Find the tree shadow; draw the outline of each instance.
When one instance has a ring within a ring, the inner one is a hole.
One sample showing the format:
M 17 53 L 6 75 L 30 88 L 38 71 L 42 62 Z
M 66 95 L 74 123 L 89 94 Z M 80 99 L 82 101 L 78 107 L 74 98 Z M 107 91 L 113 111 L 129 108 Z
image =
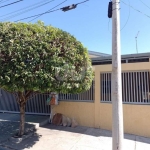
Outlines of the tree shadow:
M 42 135 L 40 135 L 36 133 L 33 134 L 33 135 L 23 140 L 22 142 L 18 143 L 13 142 L 8 140 L 4 142 L 3 142 L 1 146 L 2 146 L 9 149 L 10 147 L 10 149 L 19 150 L 23 150 L 24 149 L 33 147 L 33 145 L 37 143 L 39 140 L 41 136 Z
M 19 143 L 16 143 L 11 140 L 8 139 L 17 133 L 19 125 L 20 122 L 16 121 L 17 122 L 11 121 L 1 120 L 0 123 L 0 146 L 6 147 L 9 148 L 13 148 L 19 150 L 26 148 L 32 147 L 38 140 L 39 142 L 39 138 L 42 136 L 38 134 L 37 135 L 36 131 L 32 133 L 34 134 L 31 136 Z M 25 129 L 28 129 L 35 128 L 35 124 L 25 123 Z

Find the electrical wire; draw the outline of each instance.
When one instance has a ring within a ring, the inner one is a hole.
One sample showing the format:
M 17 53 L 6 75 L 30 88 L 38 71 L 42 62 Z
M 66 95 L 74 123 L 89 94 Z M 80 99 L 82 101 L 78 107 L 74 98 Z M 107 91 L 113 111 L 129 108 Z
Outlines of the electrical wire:
M 150 16 L 144 13 L 130 5 L 129 5 L 122 0 L 120 1 L 129 7 L 136 11 L 149 18 L 150 20 Z
M 4 0 L 0 1 L 0 4 L 4 3 L 8 1 L 11 1 L 9 0 L 2 1 Z
M 11 5 L 12 5 L 21 1 L 22 1 L 24 0 L 19 0 L 17 1 L 16 1 L 12 3 L 7 4 L 2 6 L 0 6 L 0 8 L 5 7 Z
M 30 5 L 26 7 L 19 9 L 15 11 L 13 11 L 4 15 L 1 15 L 0 17 L 9 16 L 7 15 L 12 14 L 21 10 L 25 10 L 24 9 L 32 7 L 37 5 L 43 3 L 43 0 L 39 2 L 32 5 Z M 46 0 L 44 1 L 48 1 L 50 0 Z M 34 8 L 33 7 L 33 9 L 34 9 Z
M 141 2 L 142 3 L 148 8 L 150 9 L 150 7 L 145 3 L 141 0 L 140 0 Z
M 58 8 L 60 9 L 56 9 L 51 11 L 49 10 L 45 12 L 35 15 L 24 18 L 14 21 L 15 22 L 22 21 L 20 20 L 25 20 L 30 18 L 42 16 L 42 15 L 54 12 L 60 10 L 62 10 L 62 8 Z M 74 5 L 78 5 L 86 2 L 90 0 L 88 0 L 81 2 Z M 67 0 L 65 0 L 65 1 L 66 1 Z M 58 3 L 58 5 L 59 5 L 59 4 Z M 55 7 L 56 7 L 56 6 L 55 5 Z M 51 9 L 52 9 L 52 8 L 51 7 Z M 30 21 L 29 20 L 29 22 L 30 22 Z
M 61 3 L 52 8 L 45 12 L 45 14 L 47 13 L 51 11 L 55 8 L 66 2 L 68 0 L 66 0 Z M 30 22 L 42 16 L 43 15 L 45 15 L 43 14 L 41 14 L 37 16 L 29 21 Z
M 84 3 L 90 0 L 86 0 L 81 2 L 80 2 L 75 5 L 78 5 Z
M 67 1 L 68 0 L 65 0 L 65 1 L 54 7 L 47 11 L 48 12 L 57 7 L 63 3 Z M 41 15 L 40 15 L 29 21 L 30 22 L 42 16 L 43 15 L 45 15 L 43 14 Z M 85 0 L 85 1 L 77 3 L 76 5 L 78 5 L 86 2 L 90 0 Z
M 60 10 L 60 8 L 52 11 L 42 13 L 35 15 L 24 18 L 14 21 L 14 22 L 18 22 L 19 21 L 28 19 L 34 17 L 41 15 L 43 15 L 47 13 L 50 13 Z
M 24 11 L 10 16 L 2 19 L 0 20 L 3 21 L 7 20 L 11 18 L 14 18 L 20 15 L 33 10 L 37 8 L 41 7 L 47 4 L 52 2 L 53 1 L 55 0 L 50 0 L 52 1 L 49 1 L 43 4 L 36 6 L 36 7 L 25 10 Z M 30 7 L 32 7 L 31 5 Z M 29 8 L 29 7 L 28 6 L 28 8 Z M 10 13 L 9 12 L 9 14 L 10 14 Z
M 129 10 L 128 17 L 125 24 L 124 25 L 121 29 L 120 31 L 122 31 L 125 27 L 127 24 L 129 20 L 130 14 L 130 8 L 129 6 Z M 110 19 L 109 17 L 108 26 L 108 30 L 112 35 L 112 32 L 111 32 L 109 27 L 110 23 Z M 130 1 L 128 0 L 129 4 L 130 5 Z
M 21 19 L 14 21 L 15 22 L 16 22 L 27 19 L 35 17 L 38 17 L 48 13 L 50 13 L 60 10 L 60 7 L 59 9 L 51 10 L 53 9 L 60 5 L 66 1 L 68 0 L 63 1 L 63 2 L 59 4 L 47 11 L 46 12 L 35 15 L 31 16 Z M 29 22 L 30 22 L 30 21 L 29 20 Z
M 130 8 L 129 6 L 129 10 L 128 17 L 125 24 L 124 25 L 121 29 L 121 31 L 124 29 L 128 22 L 130 17 Z M 130 1 L 128 0 L 129 4 L 130 5 Z

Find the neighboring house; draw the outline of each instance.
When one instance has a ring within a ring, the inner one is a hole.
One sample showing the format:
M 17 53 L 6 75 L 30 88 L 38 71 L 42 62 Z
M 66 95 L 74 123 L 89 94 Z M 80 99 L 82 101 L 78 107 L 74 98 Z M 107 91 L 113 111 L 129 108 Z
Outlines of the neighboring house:
M 143 62 L 147 62 L 149 61 L 150 53 L 139 53 L 137 54 L 133 54 L 121 55 L 121 63 L 130 63 Z M 91 57 L 92 63 L 94 65 L 107 64 L 111 64 L 112 62 L 112 56 L 108 54 L 105 54 L 105 58 L 103 55 L 98 57 L 97 58 L 95 54 L 95 57 Z
M 88 50 L 90 58 L 94 58 L 101 57 L 111 56 L 111 55 L 99 52 L 89 51 Z
M 150 103 L 150 93 L 149 74 L 149 69 L 144 69 L 144 67 L 143 65 L 141 69 L 142 70 L 138 69 L 135 71 L 129 69 L 134 65 L 140 63 L 139 68 L 144 62 L 148 62 L 149 64 L 150 58 L 150 53 L 141 53 L 139 54 L 134 54 L 122 55 L 121 58 L 121 64 L 125 66 L 129 66 L 128 71 L 122 71 L 122 94 L 123 102 L 126 103 L 140 103 L 138 104 L 145 103 Z M 112 101 L 111 100 L 111 72 L 104 72 L 100 74 L 101 90 L 101 101 L 108 102 Z M 96 67 L 94 68 L 98 68 L 95 66 L 103 66 L 107 67 L 108 65 L 112 64 L 112 56 L 107 56 L 109 57 L 101 58 L 103 57 L 92 58 L 92 65 Z M 121 69 L 124 70 L 124 68 Z
M 90 90 L 80 94 L 61 94 L 59 98 L 59 105 L 55 106 L 53 110 L 55 112 L 61 113 L 71 118 L 76 118 L 80 126 L 85 126 L 111 130 L 112 126 L 112 122 L 111 87 L 112 57 L 111 55 L 97 52 L 89 51 L 89 54 L 91 58 L 93 67 L 95 72 L 95 78 L 91 87 Z M 128 133 L 148 137 L 150 137 L 150 90 L 150 53 L 145 53 L 141 54 L 121 55 L 122 79 L 122 100 L 123 104 L 124 124 L 124 129 L 125 133 Z M 26 112 L 30 113 L 39 114 L 48 114 L 50 111 L 49 106 L 46 105 L 46 100 L 49 95 L 43 95 L 41 94 L 33 99 L 28 101 L 26 107 Z M 12 95 L 3 91 L 0 95 L 0 112 L 19 111 L 17 103 Z

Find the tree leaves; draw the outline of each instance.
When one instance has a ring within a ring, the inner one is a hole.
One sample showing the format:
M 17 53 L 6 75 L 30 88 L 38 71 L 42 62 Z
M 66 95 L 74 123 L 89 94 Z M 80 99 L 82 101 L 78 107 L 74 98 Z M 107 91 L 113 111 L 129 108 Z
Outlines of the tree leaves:
M 11 92 L 34 91 L 43 92 L 52 91 L 64 93 L 76 93 L 84 91 L 89 89 L 93 78 L 93 73 L 90 58 L 89 60 L 87 49 L 83 47 L 81 43 L 68 33 L 59 29 L 55 28 L 51 26 L 45 26 L 41 21 L 36 24 L 16 23 L 4 22 L 6 23 L 0 23 L 0 42 L 1 40 L 0 49 L 0 63 L 1 67 L 0 72 L 0 84 L 1 88 Z

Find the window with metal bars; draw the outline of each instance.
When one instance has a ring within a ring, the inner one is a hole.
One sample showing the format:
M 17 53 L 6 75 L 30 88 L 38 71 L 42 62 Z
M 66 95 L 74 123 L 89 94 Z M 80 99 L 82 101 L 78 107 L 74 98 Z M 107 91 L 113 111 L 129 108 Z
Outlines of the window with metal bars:
M 65 100 L 70 101 L 94 101 L 94 81 L 93 81 L 90 89 L 89 90 L 82 93 L 76 94 L 68 94 L 70 93 L 64 94 L 60 93 L 59 96 L 59 100 L 62 101 L 67 101 Z
M 146 104 L 150 104 L 150 93 L 149 88 L 150 90 L 150 86 L 149 81 L 150 83 L 149 76 L 149 71 L 135 71 L 133 72 L 122 72 L 122 99 L 123 103 L 131 103 L 142 104 L 140 103 Z M 111 73 L 101 73 L 100 75 L 101 91 L 100 89 L 101 97 L 101 102 L 111 102 Z

